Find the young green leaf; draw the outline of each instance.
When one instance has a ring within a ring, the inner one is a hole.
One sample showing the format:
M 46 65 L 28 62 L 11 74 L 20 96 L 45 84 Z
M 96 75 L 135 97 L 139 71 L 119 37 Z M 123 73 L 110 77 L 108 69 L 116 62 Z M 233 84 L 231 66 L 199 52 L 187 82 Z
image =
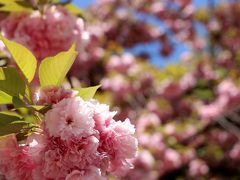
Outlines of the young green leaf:
M 15 113 L 7 112 L 0 112 L 0 126 L 4 126 L 8 124 L 12 124 L 11 123 L 23 121 L 22 117 Z
M 15 113 L 7 112 L 0 112 L 0 136 L 2 136 L 14 133 L 20 133 L 20 132 L 24 126 L 26 126 L 28 123 L 24 121 L 22 117 Z
M 98 86 L 94 86 L 85 88 L 73 89 L 79 92 L 78 93 L 77 95 L 81 97 L 81 98 L 85 100 L 89 100 L 89 99 L 93 98 L 97 90 L 101 85 L 96 85 Z
M 16 109 L 18 108 L 25 107 L 26 107 L 26 105 L 23 101 L 23 100 L 18 97 L 14 96 L 13 95 L 12 102 L 13 104 Z
M 22 121 L 18 122 L 16 122 L 7 124 L 3 126 L 0 126 L 0 136 L 3 136 L 14 133 L 20 133 L 24 126 L 28 124 L 27 123 Z
M 0 4 L 9 4 L 14 3 L 19 1 L 21 0 L 0 0 Z
M 13 41 L 11 41 L 1 36 L 1 39 L 5 45 L 15 61 L 21 70 L 28 81 L 29 82 L 31 82 L 34 77 L 37 65 L 37 61 L 35 57 L 27 48 L 20 44 Z
M 39 70 L 39 75 L 40 83 L 41 87 L 52 86 L 60 86 L 64 80 L 65 77 L 67 73 L 71 67 L 77 55 L 77 53 L 75 50 L 75 44 L 71 46 L 71 47 L 68 51 L 57 54 L 56 56 L 50 57 L 45 58 L 40 65 Z
M 8 67 L 4 68 L 0 67 L 0 91 L 2 91 L 6 93 L 11 96 L 17 96 L 22 95 L 22 97 L 25 93 L 26 85 L 24 81 L 20 76 L 16 69 L 11 67 Z
M 76 15 L 83 16 L 83 13 L 81 9 L 76 6 L 72 4 L 66 4 L 64 7 L 70 12 Z
M 12 96 L 11 96 L 7 94 L 2 91 L 0 91 L 0 104 L 12 104 Z
M 0 7 L 0 11 L 11 12 L 24 12 L 22 11 L 26 12 L 30 12 L 33 10 L 30 8 L 22 6 L 17 3 L 10 3 L 8 4 L 3 5 L 5 6 Z

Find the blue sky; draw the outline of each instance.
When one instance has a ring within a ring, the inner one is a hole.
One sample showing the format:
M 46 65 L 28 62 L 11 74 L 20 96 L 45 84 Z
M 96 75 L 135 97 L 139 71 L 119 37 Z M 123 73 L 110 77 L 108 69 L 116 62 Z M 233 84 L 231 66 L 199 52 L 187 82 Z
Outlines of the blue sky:
M 155 66 L 161 67 L 165 66 L 167 64 L 176 63 L 179 59 L 182 53 L 190 50 L 188 48 L 186 45 L 176 42 L 174 48 L 174 52 L 171 56 L 165 57 L 163 57 L 159 56 L 159 45 L 156 43 L 152 43 L 151 45 L 136 47 L 138 48 L 134 48 L 133 52 L 136 53 L 137 53 L 143 50 L 150 52 L 151 56 L 151 60 L 152 64 L 157 65 Z M 98 0 L 73 0 L 73 3 L 81 8 L 86 8 Z M 193 2 L 196 8 L 200 7 L 207 6 L 208 0 L 193 0 Z
M 85 8 L 92 4 L 92 2 L 93 4 L 95 0 L 73 0 L 73 3 L 79 6 L 80 7 Z M 196 7 L 197 6 L 204 6 L 206 5 L 208 0 L 193 0 L 193 1 Z

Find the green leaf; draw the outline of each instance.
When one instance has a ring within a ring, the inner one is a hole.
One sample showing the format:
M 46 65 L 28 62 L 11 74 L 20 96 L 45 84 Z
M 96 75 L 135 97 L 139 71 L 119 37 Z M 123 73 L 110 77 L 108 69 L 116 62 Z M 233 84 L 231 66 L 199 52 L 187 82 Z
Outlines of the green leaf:
M 82 99 L 87 100 L 92 99 L 94 96 L 97 90 L 101 85 L 96 85 L 98 86 L 87 87 L 89 88 L 85 88 L 73 89 L 79 92 L 78 93 L 77 95 L 81 97 Z
M 4 126 L 4 125 L 16 122 L 22 121 L 22 117 L 19 115 L 13 112 L 8 112 L 8 111 L 6 112 L 0 112 L 0 126 Z
M 26 104 L 19 98 L 15 96 L 12 98 L 12 103 L 13 103 L 15 108 L 18 109 L 16 108 L 26 107 Z
M 37 105 L 31 105 L 30 107 L 34 108 L 35 110 L 39 111 L 44 108 L 45 108 L 45 106 Z
M 24 12 L 28 11 L 26 12 L 31 12 L 32 10 L 31 8 L 24 6 L 22 6 L 16 2 L 11 1 L 9 2 L 4 2 L 1 0 L 0 3 L 3 4 L 0 8 L 0 11 L 13 12 L 20 12 L 24 11 Z M 5 0 L 3 1 L 7 1 L 9 0 Z
M 73 44 L 69 50 L 65 52 L 62 52 L 56 55 L 57 56 L 49 57 L 45 58 L 40 65 L 39 70 L 39 76 L 41 87 L 52 86 L 60 86 L 64 80 L 65 77 L 67 73 L 71 67 L 77 55 L 77 53 L 75 50 L 75 44 Z
M 193 96 L 194 96 L 199 99 L 199 98 L 203 100 L 207 100 L 211 99 L 214 95 L 212 91 L 208 89 L 195 89 L 193 92 Z
M 3 126 L 0 126 L 0 136 L 2 136 L 14 133 L 20 133 L 24 126 L 28 124 L 24 122 L 15 122 L 13 123 L 7 124 Z
M 0 104 L 12 104 L 12 96 L 11 96 L 7 94 L 2 91 L 0 91 Z
M 18 0 L 0 0 L 0 4 L 9 4 L 14 3 Z
M 14 133 L 19 133 L 25 125 L 27 125 L 28 124 L 24 121 L 23 121 L 22 117 L 15 113 L 11 112 L 0 112 L 0 136 L 2 136 Z
M 76 6 L 72 4 L 66 4 L 64 7 L 70 12 L 76 15 L 83 16 L 83 13 L 81 9 Z
M 11 67 L 1 68 L 0 66 L 0 90 L 6 93 L 11 96 L 15 96 L 24 95 L 25 93 L 26 85 L 24 81 L 20 76 L 16 69 Z
M 20 44 L 13 41 L 11 41 L 1 36 L 1 39 L 5 45 L 15 61 L 21 70 L 28 81 L 29 82 L 31 82 L 34 77 L 37 65 L 37 61 L 35 57 L 27 48 Z

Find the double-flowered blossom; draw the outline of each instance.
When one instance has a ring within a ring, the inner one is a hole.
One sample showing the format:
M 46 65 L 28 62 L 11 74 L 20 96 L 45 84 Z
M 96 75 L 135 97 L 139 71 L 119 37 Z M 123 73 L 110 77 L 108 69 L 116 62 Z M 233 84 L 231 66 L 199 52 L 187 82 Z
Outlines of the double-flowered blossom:
M 55 104 L 62 100 L 66 98 L 74 97 L 76 94 L 76 92 L 71 90 L 62 88 L 54 87 L 49 87 L 41 89 L 40 89 L 34 94 L 34 98 L 35 104 L 42 105 L 48 105 Z
M 0 178 L 1 180 L 1 175 L 4 175 L 7 179 L 12 180 L 24 180 L 22 179 L 31 180 L 31 175 L 32 171 L 35 167 L 32 157 L 28 154 L 29 147 L 27 146 L 19 146 L 17 143 L 16 137 L 13 135 L 8 135 L 10 136 L 3 137 L 1 138 L 0 143 Z
M 6 37 L 22 44 L 31 50 L 39 61 L 46 57 L 55 55 L 62 51 L 68 50 L 71 45 L 75 42 L 77 43 L 78 49 L 81 49 L 84 42 L 85 33 L 84 28 L 84 23 L 82 19 L 76 17 L 67 11 L 64 7 L 58 6 L 52 6 L 48 8 L 43 13 L 42 15 L 40 11 L 34 11 L 31 13 L 22 12 L 20 13 L 13 13 L 3 20 L 0 25 L 1 29 L 1 33 Z
M 53 179 L 59 179 L 74 180 L 78 179 L 91 180 L 102 180 L 107 179 L 107 173 L 111 173 L 118 176 L 124 175 L 128 170 L 132 168 L 131 160 L 136 157 L 137 149 L 137 141 L 134 135 L 135 129 L 128 119 L 121 121 L 115 121 L 113 118 L 116 112 L 111 112 L 108 106 L 100 103 L 95 100 L 85 101 L 79 97 L 72 95 L 76 93 L 60 88 L 58 89 L 54 87 L 40 90 L 39 102 L 52 105 L 51 109 L 47 111 L 42 122 L 40 130 L 29 136 L 25 145 L 20 146 L 15 142 L 14 147 L 8 147 L 5 149 L 0 148 L 0 174 L 4 175 L 7 179 L 13 180 L 17 177 L 24 179 L 28 178 L 36 180 Z M 66 95 L 62 96 L 58 95 L 59 91 Z M 53 92 L 55 92 L 55 96 L 51 99 Z M 5 141 L 9 144 L 11 139 Z M 9 172 L 9 167 L 12 170 Z

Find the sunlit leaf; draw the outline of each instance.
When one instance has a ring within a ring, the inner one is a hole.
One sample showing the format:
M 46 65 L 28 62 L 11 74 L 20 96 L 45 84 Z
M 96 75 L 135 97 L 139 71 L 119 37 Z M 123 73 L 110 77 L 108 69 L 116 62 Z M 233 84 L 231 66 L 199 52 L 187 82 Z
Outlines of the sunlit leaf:
M 31 82 L 34 77 L 37 65 L 37 61 L 35 57 L 27 48 L 20 44 L 13 41 L 11 41 L 1 36 L 1 40 L 2 40 L 12 56 L 15 61 L 25 76 L 29 83 L 30 82 Z
M 2 91 L 0 91 L 0 104 L 12 104 L 12 96 L 11 96 L 7 94 Z
M 65 77 L 67 73 L 71 67 L 77 55 L 77 53 L 75 50 L 75 44 L 71 46 L 71 47 L 68 51 L 57 54 L 56 56 L 50 57 L 45 58 L 40 65 L 39 70 L 39 76 L 41 87 L 52 86 L 60 86 L 64 80 Z
M 68 4 L 64 6 L 68 11 L 76 15 L 83 16 L 83 13 L 81 9 L 76 6 L 72 4 Z
M 20 76 L 16 69 L 11 67 L 3 68 L 0 67 L 0 90 L 8 94 L 8 95 L 15 96 L 24 95 L 25 93 L 26 85 L 24 81 Z
M 0 3 L 1 4 L 3 5 L 0 7 L 0 11 L 13 12 L 20 12 L 24 11 L 24 12 L 28 11 L 28 12 L 32 11 L 32 9 L 28 7 L 20 5 L 19 3 L 7 0 L 1 0 Z M 5 2 L 8 1 L 10 2 Z
M 87 100 L 92 99 L 94 96 L 97 90 L 101 85 L 96 85 L 98 86 L 87 87 L 89 88 L 85 88 L 73 89 L 77 91 L 78 91 L 78 97 L 79 95 L 82 99 Z

